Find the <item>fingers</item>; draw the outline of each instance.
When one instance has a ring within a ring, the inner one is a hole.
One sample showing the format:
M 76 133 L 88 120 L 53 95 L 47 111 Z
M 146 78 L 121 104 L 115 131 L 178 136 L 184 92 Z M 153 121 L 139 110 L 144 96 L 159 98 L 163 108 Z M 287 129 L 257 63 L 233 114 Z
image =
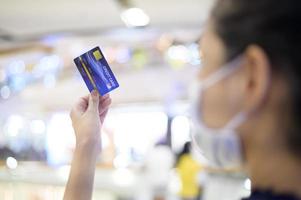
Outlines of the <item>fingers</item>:
M 109 108 L 110 104 L 111 106 L 112 101 L 109 95 L 106 95 L 102 97 L 100 102 L 99 105 L 99 116 L 101 123 L 103 123 L 106 116 L 108 112 Z
M 87 96 L 80 98 L 80 99 L 77 104 L 77 108 L 83 113 L 87 110 L 88 106 L 89 96 Z
M 90 95 L 88 94 L 80 98 L 82 100 L 87 102 L 88 104 L 89 98 Z
M 107 99 L 103 99 L 99 104 L 99 108 L 98 106 L 99 111 L 99 115 L 100 115 L 110 106 L 112 101 L 110 97 L 105 98 Z
M 103 111 L 104 112 L 100 115 L 100 119 L 101 123 L 104 123 L 104 120 L 108 112 L 108 107 L 107 109 Z
M 99 101 L 100 101 L 98 92 L 95 90 L 93 90 L 89 96 L 89 101 L 88 110 L 90 111 L 97 112 L 98 114 L 98 109 Z
M 112 101 L 109 94 L 107 94 L 103 96 L 99 96 L 98 92 L 95 90 L 90 94 L 80 98 L 76 104 L 75 104 L 70 113 L 71 120 L 77 117 L 77 118 L 84 114 L 86 111 L 90 111 L 95 112 L 101 117 L 104 115 L 103 119 L 104 118 Z
M 107 99 L 110 99 L 110 95 L 109 94 L 105 94 L 107 95 L 101 96 L 99 97 L 100 103 L 101 103 Z
M 86 96 L 81 98 L 80 98 L 74 105 L 70 113 L 71 120 L 72 119 L 76 118 L 74 117 L 78 117 L 80 116 L 87 110 L 88 104 L 88 96 Z

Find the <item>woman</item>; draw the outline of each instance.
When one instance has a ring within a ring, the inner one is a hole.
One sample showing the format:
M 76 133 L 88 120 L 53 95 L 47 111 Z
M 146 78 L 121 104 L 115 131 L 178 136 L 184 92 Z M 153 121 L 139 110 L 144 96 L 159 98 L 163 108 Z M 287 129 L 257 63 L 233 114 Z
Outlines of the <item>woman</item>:
M 179 154 L 177 158 L 176 167 L 176 171 L 180 179 L 181 183 L 181 188 L 179 192 L 179 196 L 180 196 L 182 200 L 199 200 L 201 195 L 201 187 L 198 178 L 202 170 L 202 168 L 200 164 L 193 158 L 191 151 L 191 142 L 186 142 L 184 145 L 183 149 Z
M 300 0 L 219 0 L 213 10 L 202 39 L 201 46 L 203 58 L 203 67 L 199 76 L 200 86 L 196 93 L 194 124 L 193 142 L 215 166 L 223 168 L 244 167 L 252 182 L 252 193 L 248 200 L 274 200 L 278 199 L 293 200 L 301 199 L 301 105 L 301 93 L 300 89 L 301 65 L 301 11 Z M 95 121 L 97 106 L 95 101 L 91 110 L 84 120 L 79 120 L 79 115 L 72 115 L 78 143 L 66 192 L 65 199 L 77 200 L 82 199 L 91 199 L 92 184 L 98 145 L 100 124 Z M 80 113 L 84 112 L 80 105 Z M 87 129 L 85 124 L 90 124 Z M 78 110 L 78 106 L 73 110 Z
M 252 182 L 252 196 L 248 199 L 301 199 L 301 109 L 300 105 L 301 99 L 300 83 L 301 79 L 301 61 L 300 57 L 301 45 L 301 2 L 297 0 L 281 0 L 277 1 L 269 0 L 219 0 L 214 8 L 206 29 L 201 43 L 204 65 L 199 77 L 201 83 L 197 93 L 198 97 L 195 106 L 194 125 L 194 142 L 204 153 L 207 158 L 216 166 L 223 168 L 244 167 Z

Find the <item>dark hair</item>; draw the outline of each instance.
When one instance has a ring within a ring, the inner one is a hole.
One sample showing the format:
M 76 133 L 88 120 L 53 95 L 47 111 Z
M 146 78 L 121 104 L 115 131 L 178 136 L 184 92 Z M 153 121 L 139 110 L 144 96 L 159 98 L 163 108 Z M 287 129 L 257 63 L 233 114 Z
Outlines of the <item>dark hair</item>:
M 268 56 L 272 66 L 273 73 L 281 73 L 287 81 L 290 90 L 289 91 L 291 101 L 290 105 L 292 111 L 291 120 L 287 137 L 290 150 L 296 155 L 301 157 L 301 93 L 300 89 L 301 85 L 301 24 L 301 0 L 218 0 L 218 1 L 212 12 L 212 19 L 214 24 L 214 28 L 216 32 L 221 38 L 227 50 L 227 59 L 229 60 L 241 53 L 250 45 L 254 44 L 260 46 Z
M 183 147 L 183 148 L 179 154 L 178 154 L 176 158 L 176 163 L 175 161 L 176 165 L 177 165 L 182 157 L 183 156 L 189 154 L 190 154 L 191 150 L 191 142 L 186 142 Z

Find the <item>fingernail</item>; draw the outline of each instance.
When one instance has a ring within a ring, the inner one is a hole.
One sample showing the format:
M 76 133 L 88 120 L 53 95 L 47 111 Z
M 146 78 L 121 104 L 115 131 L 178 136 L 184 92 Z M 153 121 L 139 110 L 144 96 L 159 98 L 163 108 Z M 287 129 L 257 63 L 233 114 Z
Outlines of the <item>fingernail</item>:
M 98 97 L 99 95 L 97 90 L 93 90 L 91 94 L 93 97 Z

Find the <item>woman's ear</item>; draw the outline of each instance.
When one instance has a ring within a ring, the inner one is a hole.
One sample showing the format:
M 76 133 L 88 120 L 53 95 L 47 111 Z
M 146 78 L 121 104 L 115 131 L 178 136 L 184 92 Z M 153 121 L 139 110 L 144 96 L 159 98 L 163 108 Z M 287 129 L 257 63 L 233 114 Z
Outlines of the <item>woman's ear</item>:
M 259 108 L 264 103 L 267 98 L 267 96 L 271 82 L 271 66 L 270 61 L 265 51 L 260 47 L 256 45 L 251 45 L 246 49 L 245 54 L 245 62 L 247 69 L 246 74 L 247 72 L 247 82 L 246 87 L 247 97 L 246 101 L 248 110 L 255 110 Z

